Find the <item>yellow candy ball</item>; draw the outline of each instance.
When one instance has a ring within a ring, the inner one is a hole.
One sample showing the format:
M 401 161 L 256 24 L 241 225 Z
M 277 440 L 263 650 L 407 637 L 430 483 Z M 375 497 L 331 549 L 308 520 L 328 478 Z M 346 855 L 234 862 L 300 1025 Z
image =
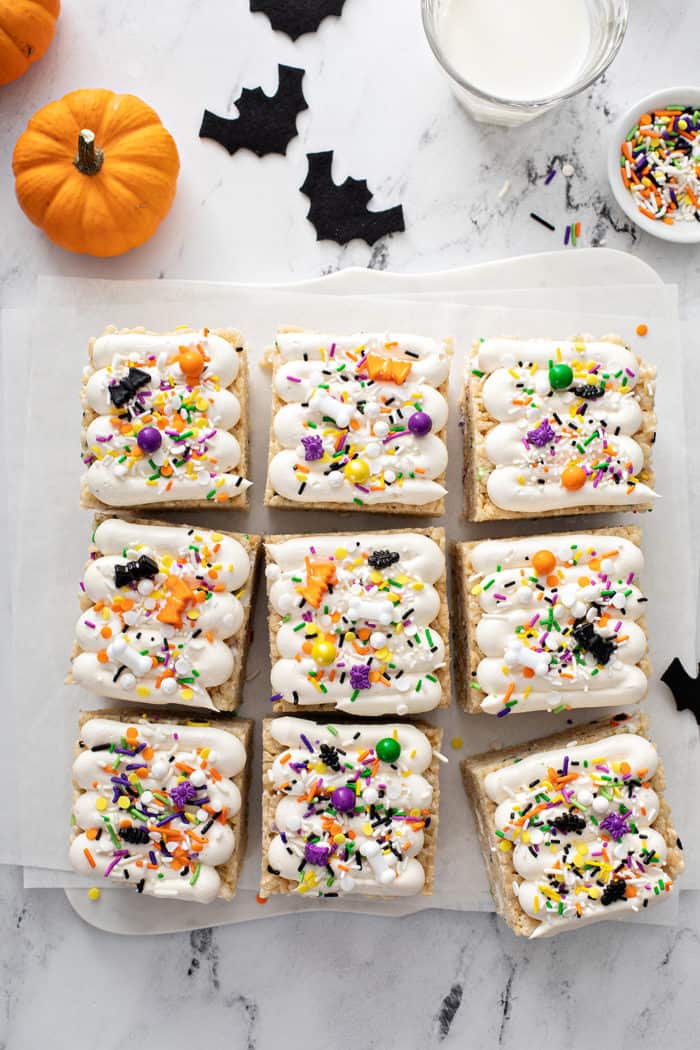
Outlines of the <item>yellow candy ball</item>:
M 313 643 L 311 651 L 311 656 L 316 663 L 322 665 L 328 665 L 333 663 L 336 657 L 337 651 L 335 645 L 331 642 L 323 640 L 319 640 Z
M 88 891 L 88 896 L 90 900 L 95 901 L 99 899 L 101 895 L 99 888 L 95 887 L 91 887 Z
M 363 483 L 370 477 L 371 471 L 370 465 L 367 461 L 360 459 L 353 459 L 344 467 L 344 473 L 347 479 L 352 483 Z

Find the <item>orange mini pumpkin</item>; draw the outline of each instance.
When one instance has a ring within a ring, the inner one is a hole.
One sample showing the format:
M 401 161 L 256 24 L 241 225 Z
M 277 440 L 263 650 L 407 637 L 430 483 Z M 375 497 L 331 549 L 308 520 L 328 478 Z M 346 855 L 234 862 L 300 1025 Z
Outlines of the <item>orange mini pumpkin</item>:
M 37 111 L 16 144 L 13 159 L 17 199 L 25 214 L 57 244 L 70 251 L 104 257 L 121 254 L 148 240 L 172 206 L 179 169 L 178 147 L 152 108 L 135 96 L 97 89 L 75 91 Z
M 36 61 L 44 55 L 53 38 L 60 9 L 60 0 L 0 0 L 0 87 L 17 79 Z

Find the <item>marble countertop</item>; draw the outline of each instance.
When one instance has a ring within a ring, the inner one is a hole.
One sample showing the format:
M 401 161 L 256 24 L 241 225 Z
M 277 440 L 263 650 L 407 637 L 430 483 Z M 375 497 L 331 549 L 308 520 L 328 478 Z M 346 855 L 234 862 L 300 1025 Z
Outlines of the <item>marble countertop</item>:
M 656 88 L 695 80 L 700 6 L 678 0 L 672 17 L 652 0 L 635 0 L 627 42 L 607 76 L 574 102 L 515 132 L 475 125 L 458 109 L 422 37 L 417 0 L 347 0 L 343 15 L 295 43 L 272 31 L 265 16 L 249 14 L 247 0 L 89 0 L 64 0 L 57 37 L 48 54 L 22 79 L 0 91 L 0 148 L 6 159 L 32 112 L 77 86 L 102 86 L 139 94 L 154 106 L 178 142 L 183 166 L 174 209 L 152 242 L 120 259 L 103 261 L 67 255 L 31 227 L 15 205 L 9 162 L 0 167 L 3 237 L 0 252 L 0 304 L 28 304 L 37 274 L 262 281 L 301 279 L 351 265 L 419 272 L 560 247 L 565 224 L 580 220 L 583 245 L 606 245 L 635 253 L 680 288 L 683 317 L 696 322 L 700 250 L 678 248 L 639 234 L 615 207 L 606 183 L 604 147 L 609 125 L 632 101 Z M 1 867 L 0 955 L 5 996 L 0 1021 L 0 1048 L 18 1050 L 47 1043 L 83 1050 L 94 1047 L 198 1045 L 202 1038 L 217 1045 L 266 1050 L 283 1044 L 319 1050 L 360 1040 L 363 1047 L 524 1046 L 536 1023 L 550 1045 L 587 1046 L 604 1032 L 607 1045 L 659 1044 L 678 1050 L 694 1042 L 700 894 L 682 894 L 679 928 L 601 924 L 539 945 L 517 941 L 494 915 L 429 911 L 403 920 L 312 914 L 160 938 L 127 939 L 100 933 L 78 920 L 61 891 L 23 891 L 19 870 Z M 306 111 L 286 157 L 234 156 L 196 136 L 204 107 L 229 115 L 243 85 L 275 90 L 277 62 L 305 67 Z M 318 243 L 306 216 L 308 201 L 297 191 L 306 174 L 306 152 L 335 149 L 334 177 L 367 178 L 378 208 L 403 203 L 407 231 L 374 245 Z M 576 173 L 543 185 L 548 169 L 565 161 Z M 528 218 L 534 209 L 558 227 L 553 234 Z

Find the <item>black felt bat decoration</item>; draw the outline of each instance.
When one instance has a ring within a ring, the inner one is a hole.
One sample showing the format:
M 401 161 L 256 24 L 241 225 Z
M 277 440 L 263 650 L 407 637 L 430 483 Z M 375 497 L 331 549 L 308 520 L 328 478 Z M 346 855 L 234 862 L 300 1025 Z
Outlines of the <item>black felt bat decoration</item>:
M 225 147 L 231 155 L 240 149 L 249 149 L 260 157 L 269 154 L 286 154 L 288 144 L 297 134 L 296 120 L 299 113 L 308 108 L 302 89 L 302 83 L 305 70 L 279 64 L 278 70 L 279 76 L 278 89 L 274 95 L 268 97 L 260 87 L 253 89 L 244 88 L 236 104 L 239 114 L 237 118 L 226 118 L 205 110 L 198 137 L 212 139 Z
M 679 658 L 675 657 L 660 678 L 666 684 L 673 694 L 678 710 L 690 710 L 700 725 L 700 667 L 698 668 L 699 676 L 693 679 L 686 671 Z
M 308 154 L 308 174 L 300 189 L 309 199 L 311 203 L 307 216 L 315 228 L 318 240 L 332 240 L 342 245 L 355 238 L 363 239 L 369 246 L 388 233 L 405 231 L 402 205 L 376 212 L 368 211 L 367 204 L 373 198 L 365 180 L 359 180 L 349 177 L 339 186 L 333 182 L 331 174 L 333 151 Z
M 340 16 L 346 0 L 250 0 L 250 10 L 255 13 L 262 12 L 267 16 L 273 28 L 284 33 L 294 40 L 306 33 L 314 32 L 325 18 L 330 15 Z

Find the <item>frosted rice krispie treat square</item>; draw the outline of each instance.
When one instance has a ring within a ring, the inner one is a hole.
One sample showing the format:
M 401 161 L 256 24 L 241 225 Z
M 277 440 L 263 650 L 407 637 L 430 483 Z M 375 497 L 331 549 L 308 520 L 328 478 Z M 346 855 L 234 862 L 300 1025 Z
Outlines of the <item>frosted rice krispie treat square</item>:
M 241 335 L 233 329 L 193 330 L 185 326 L 171 333 L 157 334 L 142 329 L 120 330 L 109 328 L 89 344 L 89 363 L 84 372 L 81 398 L 83 407 L 82 428 L 83 461 L 86 468 L 81 481 L 81 506 L 100 509 L 158 507 L 176 509 L 227 509 L 248 507 L 248 375 L 246 349 Z
M 265 542 L 274 710 L 289 710 L 301 708 L 344 711 L 358 716 L 410 715 L 450 705 L 449 626 L 446 585 L 444 530 L 435 530 L 269 537 Z
M 503 716 L 541 710 L 557 712 L 579 708 L 614 707 L 640 702 L 646 694 L 650 667 L 645 619 L 646 599 L 639 580 L 644 565 L 639 528 L 617 527 L 581 533 L 565 533 L 460 543 L 455 546 L 455 655 L 458 696 L 466 710 Z
M 656 424 L 654 411 L 655 369 L 642 361 L 618 336 L 563 340 L 545 339 L 489 338 L 474 342 L 465 390 L 465 493 L 467 517 L 476 521 L 650 509 L 655 498 L 651 456 Z
M 285 716 L 263 722 L 263 829 L 261 897 L 277 893 L 295 893 L 310 897 L 336 897 L 351 894 L 390 897 L 432 893 L 434 876 L 439 798 L 439 751 L 443 731 L 423 724 L 319 724 L 313 721 Z
M 273 369 L 273 413 L 265 504 L 274 507 L 372 511 L 440 516 L 444 511 L 446 452 L 445 432 L 448 414 L 447 393 L 452 341 L 408 334 L 362 332 L 353 334 L 321 333 L 286 328 L 279 330 L 274 347 L 266 356 Z
M 102 885 L 132 887 L 134 891 L 163 898 L 206 903 L 218 898 L 229 899 L 234 896 L 245 849 L 252 720 L 196 722 L 166 711 L 163 722 L 145 714 L 132 719 L 125 713 L 102 710 L 81 713 L 79 738 L 73 769 L 74 799 L 69 862 L 75 870 Z
M 98 695 L 145 705 L 175 703 L 188 707 L 222 711 L 234 711 L 240 703 L 248 649 L 252 603 L 260 543 L 259 536 L 218 532 L 197 527 L 98 514 L 81 589 L 81 614 L 78 621 L 69 679 Z
M 665 780 L 661 760 L 647 734 L 647 720 L 637 714 L 632 719 L 583 725 L 544 739 L 467 758 L 462 765 L 465 786 L 475 813 L 480 841 L 497 910 L 516 934 L 536 938 L 580 928 L 590 922 L 633 914 L 665 897 L 684 867 L 681 847 L 664 794 Z

